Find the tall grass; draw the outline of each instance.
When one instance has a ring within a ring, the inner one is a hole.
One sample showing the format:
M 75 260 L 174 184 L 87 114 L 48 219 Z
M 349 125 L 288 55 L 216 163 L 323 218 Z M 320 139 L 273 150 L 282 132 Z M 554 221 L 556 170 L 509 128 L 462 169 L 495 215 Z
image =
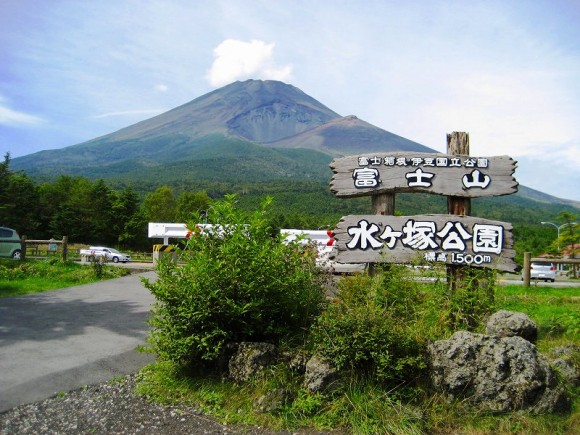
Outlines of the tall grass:
M 1 259 L 0 264 L 0 298 L 24 295 L 63 288 L 95 282 L 100 280 L 123 276 L 130 273 L 127 269 L 109 266 L 104 268 L 101 275 L 96 274 L 94 268 L 68 261 L 64 262 L 57 259 L 16 261 Z

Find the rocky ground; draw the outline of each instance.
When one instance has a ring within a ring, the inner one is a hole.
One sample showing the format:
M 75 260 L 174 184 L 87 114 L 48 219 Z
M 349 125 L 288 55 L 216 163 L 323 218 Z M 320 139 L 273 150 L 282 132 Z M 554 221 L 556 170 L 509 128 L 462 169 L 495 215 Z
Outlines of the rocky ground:
M 321 434 L 322 432 L 303 430 L 295 432 L 287 431 L 274 431 L 259 427 L 235 426 L 222 424 L 193 408 L 185 406 L 163 406 L 149 402 L 144 398 L 134 394 L 135 376 L 127 376 L 122 381 L 105 383 L 86 387 L 82 389 L 58 395 L 34 404 L 22 405 L 0 414 L 0 434 L 57 434 L 61 435 L 94 433 L 99 434 L 237 434 Z

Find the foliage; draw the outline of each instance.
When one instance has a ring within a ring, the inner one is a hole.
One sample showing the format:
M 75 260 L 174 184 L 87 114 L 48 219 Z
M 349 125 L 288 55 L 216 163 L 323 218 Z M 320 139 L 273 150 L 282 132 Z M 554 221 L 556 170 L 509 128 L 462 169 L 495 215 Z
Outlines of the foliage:
M 519 285 L 499 286 L 496 291 L 496 305 L 505 309 L 522 312 L 526 314 L 537 322 L 539 330 L 539 338 L 543 340 L 567 340 L 580 341 L 580 333 L 579 329 L 580 321 L 580 296 L 576 288 L 556 288 L 545 286 L 532 286 L 527 288 Z
M 95 274 L 96 278 L 100 279 L 104 276 L 105 270 L 105 265 L 106 265 L 108 261 L 106 257 L 107 256 L 94 256 L 94 255 L 89 257 L 89 260 L 91 264 L 91 266 Z
M 235 196 L 227 196 L 225 200 L 213 202 L 207 213 L 207 220 L 214 228 L 195 232 L 180 252 L 180 264 L 176 264 L 167 258 L 159 262 L 157 282 L 145 281 L 157 300 L 151 321 L 150 343 L 161 358 L 185 365 L 217 360 L 228 343 L 244 341 L 278 341 L 287 336 L 303 333 L 320 311 L 324 298 L 322 287 L 323 274 L 317 269 L 314 259 L 305 254 L 298 243 L 285 244 L 281 235 L 272 231 L 266 218 L 269 201 L 265 201 L 261 209 L 251 214 L 239 210 L 235 205 Z M 194 228 L 201 217 L 195 216 L 189 227 Z
M 105 267 L 101 274 L 98 278 L 92 268 L 68 261 L 64 262 L 57 259 L 45 260 L 33 260 L 19 261 L 0 259 L 0 298 L 16 296 L 63 288 L 90 283 L 103 279 L 109 279 L 123 276 L 129 273 L 128 269 L 117 267 Z
M 424 295 L 420 292 L 418 283 L 414 281 L 409 269 L 403 266 L 393 265 L 381 273 L 374 276 L 361 275 L 341 281 L 338 296 L 335 300 L 319 318 L 312 332 L 314 344 L 317 351 L 330 358 L 339 369 L 365 373 L 381 381 L 410 382 L 417 377 L 426 366 L 424 353 L 428 338 L 432 338 L 431 331 L 424 323 L 425 317 L 423 299 Z
M 14 228 L 22 235 L 35 239 L 61 238 L 66 234 L 71 242 L 108 245 L 150 250 L 151 242 L 147 237 L 147 222 L 152 221 L 186 222 L 193 212 L 205 209 L 210 198 L 219 199 L 228 194 L 238 194 L 238 207 L 244 210 L 255 210 L 268 195 L 277 198 L 271 207 L 273 227 L 301 229 L 334 228 L 341 217 L 350 214 L 369 214 L 371 206 L 368 198 L 339 199 L 327 188 L 331 173 L 328 167 L 330 156 L 309 150 L 269 150 L 248 143 L 231 146 L 223 137 L 208 138 L 199 152 L 179 162 L 143 167 L 144 162 L 115 163 L 91 173 L 92 168 L 77 166 L 67 168 L 66 175 L 52 174 L 50 178 L 30 178 L 23 172 L 11 170 L 9 154 L 0 165 L 0 224 Z M 472 201 L 472 215 L 514 223 L 516 262 L 522 264 L 524 252 L 532 252 L 533 257 L 547 252 L 557 254 L 554 229 L 540 224 L 541 221 L 559 221 L 561 213 L 577 214 L 578 208 L 562 203 L 536 202 L 525 197 L 534 193 L 521 187 L 523 193 L 494 198 L 478 198 Z M 424 194 L 397 194 L 397 213 L 404 215 L 447 212 L 445 197 Z M 175 147 L 186 146 L 181 139 L 175 137 Z M 158 144 L 147 144 L 157 150 Z M 226 177 L 223 167 L 229 168 Z
M 10 169 L 10 156 L 8 153 L 4 156 L 4 160 L 0 165 L 0 225 L 21 229 L 20 234 L 30 233 L 39 227 L 39 223 L 37 217 L 39 213 L 38 202 L 38 189 L 30 179 L 22 172 L 15 172 Z
M 177 203 L 176 220 L 179 222 L 186 222 L 191 218 L 193 213 L 197 213 L 202 215 L 201 217 L 205 216 L 205 214 L 210 205 L 211 199 L 204 190 L 199 192 L 182 192 L 177 199 Z
M 480 326 L 485 318 L 491 314 L 495 306 L 494 301 L 495 294 L 494 290 L 496 282 L 496 271 L 489 269 L 470 267 L 461 267 L 457 268 L 451 267 L 450 274 L 451 284 L 448 292 L 444 310 L 449 327 L 455 330 L 460 329 L 475 330 Z
M 580 396 L 577 388 L 570 390 L 575 404 L 572 415 L 531 415 L 523 412 L 499 414 L 477 413 L 464 402 L 449 402 L 442 396 L 418 385 L 410 385 L 408 377 L 393 387 L 392 383 L 379 382 L 363 351 L 357 352 L 344 348 L 358 360 L 358 370 L 346 370 L 336 390 L 326 394 L 303 391 L 299 374 L 280 364 L 268 370 L 263 378 L 239 386 L 223 378 L 199 374 L 195 375 L 167 361 L 160 361 L 141 372 L 139 392 L 156 401 L 172 404 L 187 404 L 198 408 L 224 422 L 266 426 L 274 430 L 284 429 L 293 431 L 307 426 L 310 432 L 333 429 L 352 434 L 385 433 L 495 433 L 499 434 L 524 433 L 550 434 L 557 433 L 573 433 L 579 419 Z M 381 277 L 356 276 L 340 278 L 340 297 L 349 302 L 341 305 L 347 316 L 355 317 L 354 308 L 361 308 L 355 315 L 364 319 L 362 307 L 380 308 L 409 326 L 399 325 L 399 329 L 423 347 L 425 337 L 431 340 L 442 338 L 441 309 L 445 296 L 442 286 L 407 279 L 412 272 L 411 268 L 396 267 L 386 269 Z M 550 349 L 566 344 L 580 345 L 577 327 L 579 298 L 576 289 L 540 287 L 528 288 L 521 285 L 496 287 L 495 309 L 517 310 L 528 314 L 538 325 L 540 332 L 537 345 L 542 353 L 551 354 Z M 287 394 L 287 400 L 271 412 L 256 412 L 255 405 L 258 399 L 276 389 L 283 389 Z M 346 340 L 347 332 L 339 331 L 341 335 L 329 335 L 321 340 Z M 335 301 L 320 317 L 327 316 L 329 311 L 338 311 L 339 302 Z M 360 338 L 375 346 L 370 333 Z M 351 335 L 361 337 L 357 328 L 350 330 Z M 378 324 L 375 314 L 368 317 Z M 343 362 L 348 369 L 351 365 L 345 358 Z M 352 338 L 355 346 L 360 342 Z
M 145 215 L 150 222 L 172 222 L 175 220 L 177 208 L 177 202 L 171 188 L 168 186 L 162 186 L 157 188 L 154 192 L 147 194 L 143 202 L 143 207 Z

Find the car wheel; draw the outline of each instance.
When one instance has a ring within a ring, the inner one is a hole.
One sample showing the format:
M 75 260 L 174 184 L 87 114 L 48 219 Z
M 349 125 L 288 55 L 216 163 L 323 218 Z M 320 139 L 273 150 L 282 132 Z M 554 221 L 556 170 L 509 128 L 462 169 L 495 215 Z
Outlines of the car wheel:
M 555 279 L 553 279 L 549 280 L 553 283 L 555 282 Z
M 117 257 L 113 257 L 113 261 L 114 263 L 118 263 L 119 262 L 119 258 Z
M 14 251 L 12 255 L 12 259 L 20 260 L 21 258 L 21 251 L 19 250 L 15 250 L 17 251 Z

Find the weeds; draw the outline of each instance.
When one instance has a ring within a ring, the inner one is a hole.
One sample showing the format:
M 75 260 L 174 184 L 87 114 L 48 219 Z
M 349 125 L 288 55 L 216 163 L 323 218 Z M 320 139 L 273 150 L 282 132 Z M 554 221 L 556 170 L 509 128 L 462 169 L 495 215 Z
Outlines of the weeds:
M 129 273 L 127 269 L 116 267 L 105 267 L 100 276 L 96 276 L 92 268 L 69 261 L 54 260 L 27 260 L 23 262 L 10 260 L 0 260 L 0 298 L 29 294 L 90 283 L 100 280 L 123 276 Z

